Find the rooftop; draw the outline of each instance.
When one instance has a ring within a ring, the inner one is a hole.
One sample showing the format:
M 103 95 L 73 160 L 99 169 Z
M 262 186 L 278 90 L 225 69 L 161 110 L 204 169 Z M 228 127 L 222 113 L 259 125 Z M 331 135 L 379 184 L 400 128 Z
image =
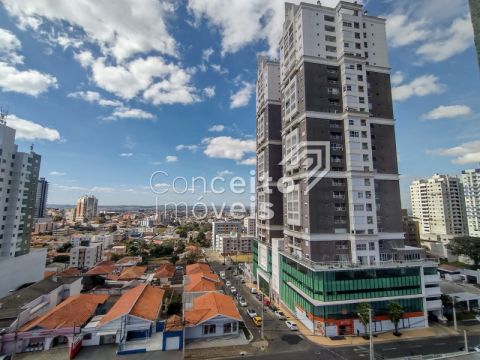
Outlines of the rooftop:
M 109 274 L 113 272 L 115 266 L 115 262 L 111 261 L 103 261 L 88 271 L 86 273 L 87 276 L 100 275 L 105 275 Z
M 196 326 L 208 320 L 220 315 L 236 320 L 241 321 L 242 319 L 232 298 L 224 294 L 214 292 L 210 292 L 194 299 L 191 309 L 184 311 L 185 322 L 186 326 Z
M 196 274 L 198 273 L 209 274 L 213 272 L 209 265 L 206 263 L 194 263 L 196 264 L 191 264 L 186 266 L 186 275 Z
M 132 266 L 123 269 L 118 278 L 118 280 L 128 281 L 129 280 L 134 280 L 140 278 L 146 271 L 147 270 L 147 266 Z
M 198 274 L 193 274 L 185 276 L 186 282 L 184 289 L 184 291 L 191 292 L 216 291 L 217 287 L 221 285 L 221 282 L 218 275 L 212 273 L 210 274 L 196 273 Z
M 162 278 L 167 277 L 169 278 L 174 276 L 176 269 L 174 265 L 172 264 L 161 264 L 156 270 L 155 275 L 154 277 L 158 279 L 158 278 Z

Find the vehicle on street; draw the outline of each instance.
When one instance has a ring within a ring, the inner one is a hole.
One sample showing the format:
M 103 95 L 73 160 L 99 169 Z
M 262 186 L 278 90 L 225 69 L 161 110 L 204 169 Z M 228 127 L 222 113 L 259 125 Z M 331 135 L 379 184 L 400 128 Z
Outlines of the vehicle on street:
M 275 312 L 280 309 L 275 305 L 272 303 L 270 303 L 268 307 L 272 312 Z
M 476 345 L 478 346 L 468 346 L 468 352 L 480 352 L 480 345 Z M 459 348 L 459 351 L 465 351 L 465 346 L 463 346 Z
M 235 295 L 237 292 L 236 288 L 233 286 L 231 286 L 230 289 L 231 293 Z
M 262 318 L 258 316 L 256 316 L 252 319 L 254 324 L 258 327 L 260 327 L 262 324 Z
M 476 315 L 475 318 L 476 320 L 480 322 L 480 315 Z
M 248 305 L 248 304 L 245 299 L 246 298 L 240 297 L 239 301 L 239 305 L 243 307 L 249 306 Z
M 235 295 L 236 299 L 238 300 L 242 297 L 240 293 L 237 292 Z
M 226 283 L 225 283 L 227 287 L 231 286 L 231 281 L 226 281 Z
M 225 278 L 225 271 L 221 271 L 220 273 L 220 277 L 223 281 Z
M 257 293 L 256 296 L 257 300 L 262 301 L 262 296 L 264 296 L 260 293 Z
M 295 322 L 287 320 L 285 323 L 289 329 L 293 331 L 298 330 L 298 328 Z
M 257 314 L 255 310 L 251 308 L 247 309 L 247 314 L 250 318 L 254 319 L 253 318 L 257 316 Z
M 286 320 L 286 316 L 285 315 L 282 311 L 279 310 L 275 311 L 275 313 L 276 317 L 280 320 Z
M 251 293 L 253 294 L 257 294 L 258 292 L 257 288 L 251 288 Z
M 183 270 L 183 267 L 181 266 L 176 266 L 176 268 L 175 266 L 176 270 Z

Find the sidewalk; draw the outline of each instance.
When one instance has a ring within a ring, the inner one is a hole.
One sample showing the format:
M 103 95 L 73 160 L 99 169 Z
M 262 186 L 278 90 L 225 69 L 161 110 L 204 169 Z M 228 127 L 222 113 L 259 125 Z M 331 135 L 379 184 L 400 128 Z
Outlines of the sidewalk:
M 415 329 L 400 329 L 401 335 L 400 337 L 394 336 L 392 331 L 375 334 L 374 343 L 395 342 L 405 340 L 418 339 L 423 338 L 448 336 L 461 334 L 452 328 L 439 325 L 427 328 Z M 324 346 L 340 346 L 363 345 L 368 345 L 369 341 L 360 336 L 346 336 L 345 339 L 337 340 L 333 340 L 328 337 L 317 335 L 313 335 L 311 331 L 300 321 L 293 316 L 288 309 L 283 306 L 279 306 L 287 316 L 288 320 L 292 320 L 297 324 L 300 333 L 313 343 Z

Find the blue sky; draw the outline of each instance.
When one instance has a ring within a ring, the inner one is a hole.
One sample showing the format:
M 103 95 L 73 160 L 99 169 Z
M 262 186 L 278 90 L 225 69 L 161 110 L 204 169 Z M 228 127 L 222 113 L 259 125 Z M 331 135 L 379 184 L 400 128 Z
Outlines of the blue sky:
M 256 57 L 259 53 L 276 56 L 283 15 L 283 2 L 279 0 L 189 0 L 179 1 L 133 0 L 103 1 L 1 0 L 0 5 L 0 103 L 10 110 L 9 124 L 17 129 L 17 142 L 24 151 L 32 142 L 42 157 L 41 174 L 51 182 L 50 204 L 73 204 L 77 197 L 85 193 L 95 193 L 103 205 L 131 204 L 154 205 L 155 197 L 149 189 L 150 176 L 155 171 L 164 171 L 170 175 L 154 179 L 166 191 L 176 175 L 188 178 L 190 188 L 192 176 L 211 178 L 221 174 L 228 181 L 237 176 L 249 179 L 254 154 Z M 477 167 L 480 160 L 479 74 L 466 0 L 406 1 L 371 1 L 365 3 L 370 14 L 387 17 L 392 72 L 399 164 L 402 177 L 402 200 L 408 205 L 408 185 L 412 179 L 430 175 L 436 172 L 454 174 L 465 168 Z M 250 199 L 249 190 L 239 196 L 228 192 L 221 196 L 201 192 L 185 195 L 174 195 L 171 188 L 160 199 L 193 203 L 198 200 L 217 203 Z M 336 0 L 327 0 L 322 3 L 331 6 Z

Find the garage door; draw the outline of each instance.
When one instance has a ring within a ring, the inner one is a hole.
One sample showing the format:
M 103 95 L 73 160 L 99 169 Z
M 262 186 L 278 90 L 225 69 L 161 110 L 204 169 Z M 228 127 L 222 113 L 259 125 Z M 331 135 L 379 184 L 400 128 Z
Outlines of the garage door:
M 165 350 L 178 350 L 180 347 L 180 337 L 178 336 L 174 337 L 170 337 L 166 338 L 166 346 Z

